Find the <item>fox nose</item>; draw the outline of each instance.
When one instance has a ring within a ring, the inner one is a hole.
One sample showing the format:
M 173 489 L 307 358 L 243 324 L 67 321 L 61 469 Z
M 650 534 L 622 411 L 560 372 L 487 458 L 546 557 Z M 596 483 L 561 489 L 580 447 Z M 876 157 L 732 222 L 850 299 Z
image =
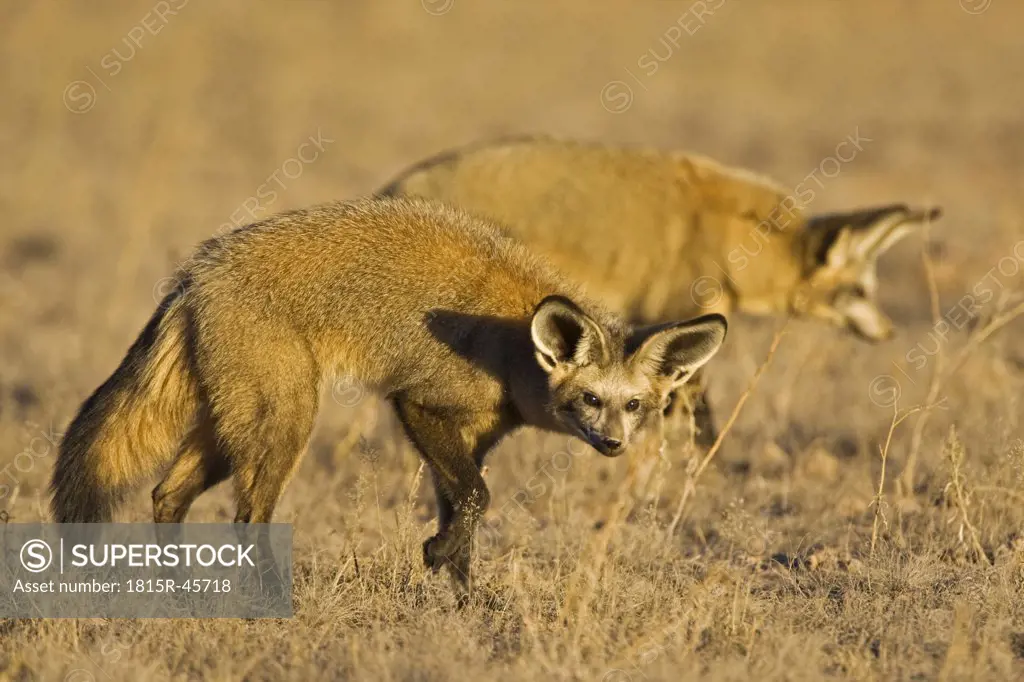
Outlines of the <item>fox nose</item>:
M 602 441 L 603 446 L 610 452 L 617 452 L 622 446 L 622 441 L 614 438 L 603 438 Z

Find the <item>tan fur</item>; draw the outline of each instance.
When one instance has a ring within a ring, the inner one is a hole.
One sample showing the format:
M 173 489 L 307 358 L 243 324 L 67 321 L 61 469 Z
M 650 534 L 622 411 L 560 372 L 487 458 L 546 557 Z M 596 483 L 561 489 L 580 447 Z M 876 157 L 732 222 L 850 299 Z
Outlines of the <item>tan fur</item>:
M 826 216 L 807 216 L 781 184 L 746 171 L 727 167 L 699 155 L 609 146 L 541 137 L 496 141 L 449 152 L 415 165 L 380 191 L 386 195 L 414 195 L 440 200 L 498 221 L 514 236 L 550 260 L 565 274 L 584 285 L 587 293 L 635 322 L 649 323 L 710 312 L 728 314 L 738 310 L 760 315 L 792 314 L 817 318 L 877 341 L 891 334 L 891 324 L 874 302 L 874 260 L 882 250 L 849 253 L 846 259 L 828 258 L 830 244 L 846 229 L 863 244 L 877 234 L 886 247 L 905 233 L 903 227 L 938 217 L 938 210 L 924 211 L 897 205 Z M 703 428 L 705 445 L 714 437 L 709 415 Z M 842 298 L 843 291 L 864 293 Z
M 743 173 L 733 173 L 705 158 L 540 138 L 476 147 L 441 157 L 435 165 L 427 161 L 396 180 L 383 192 L 423 196 L 442 200 L 498 220 L 513 234 L 549 258 L 565 273 L 586 285 L 588 292 L 618 311 L 644 321 L 658 321 L 701 312 L 690 296 L 691 283 L 702 275 L 717 273 L 709 259 L 717 256 L 726 265 L 725 256 L 786 194 L 781 188 Z M 780 255 L 788 250 L 789 238 L 774 244 Z M 733 309 L 731 298 L 716 313 Z M 773 274 L 785 280 L 796 275 Z
M 425 545 L 425 561 L 435 569 L 446 562 L 463 582 L 468 578 L 469 538 L 490 497 L 479 471 L 487 451 L 510 431 L 524 424 L 581 436 L 605 455 L 616 455 L 659 418 L 664 399 L 715 353 L 725 334 L 725 320 L 717 316 L 650 329 L 632 330 L 614 315 L 580 297 L 577 288 L 487 222 L 423 200 L 388 199 L 329 204 L 276 216 L 203 243 L 181 271 L 182 287 L 154 317 L 115 374 L 87 402 L 64 438 L 53 481 L 53 509 L 58 521 L 108 521 L 119 496 L 144 475 L 172 462 L 153 495 L 155 521 L 182 521 L 196 496 L 231 474 L 236 487 L 237 521 L 267 523 L 310 438 L 323 382 L 341 374 L 390 398 L 411 440 L 431 466 L 438 495 L 440 532 Z M 601 407 L 583 404 L 590 392 L 600 395 Z
M 382 190 L 383 194 L 421 196 L 441 200 L 500 221 L 513 235 L 548 258 L 569 277 L 584 284 L 588 292 L 617 311 L 645 323 L 711 312 L 727 313 L 741 309 L 762 315 L 796 312 L 792 298 L 814 268 L 807 260 L 808 230 L 814 219 L 803 214 L 782 184 L 750 172 L 728 167 L 700 155 L 610 146 L 542 137 L 507 140 L 449 152 L 410 168 Z M 723 289 L 721 301 L 694 300 L 693 284 L 702 277 L 716 278 Z M 761 240 L 756 231 L 761 223 L 772 232 Z M 914 220 L 918 212 L 905 209 L 906 220 Z M 815 289 L 833 284 L 820 282 Z

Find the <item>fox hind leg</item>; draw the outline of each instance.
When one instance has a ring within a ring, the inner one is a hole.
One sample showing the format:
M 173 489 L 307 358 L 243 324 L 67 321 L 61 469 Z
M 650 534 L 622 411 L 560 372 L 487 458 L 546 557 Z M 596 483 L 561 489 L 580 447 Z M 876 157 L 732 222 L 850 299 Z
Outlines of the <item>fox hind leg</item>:
M 219 438 L 233 463 L 237 503 L 236 522 L 249 523 L 269 523 L 281 495 L 307 446 L 318 408 L 318 386 L 315 377 L 307 377 L 297 382 L 293 376 L 287 391 L 263 402 L 264 408 L 245 415 L 233 415 L 229 418 L 236 428 L 221 430 Z
M 236 496 L 236 523 L 269 523 L 278 500 L 307 446 L 318 408 L 321 374 L 314 357 L 290 337 L 275 336 L 275 330 L 253 330 L 244 340 L 228 334 L 200 339 L 197 361 L 207 395 L 217 448 L 229 465 Z M 246 341 L 259 338 L 259 346 L 247 346 Z
M 192 504 L 199 495 L 227 478 L 230 472 L 229 462 L 218 449 L 208 412 L 204 409 L 198 422 L 182 443 L 177 458 L 160 483 L 153 490 L 154 523 L 178 523 L 183 522 Z
M 246 524 L 270 524 L 276 506 L 306 447 L 314 425 L 319 399 L 319 378 L 311 363 L 304 368 L 296 363 L 287 363 L 272 382 L 240 384 L 232 385 L 236 399 L 215 403 L 217 441 L 229 461 L 236 494 L 236 531 L 240 544 L 254 541 L 257 549 L 255 566 L 261 592 L 276 599 L 281 598 L 283 567 L 275 557 L 268 526 L 262 525 L 256 529 Z

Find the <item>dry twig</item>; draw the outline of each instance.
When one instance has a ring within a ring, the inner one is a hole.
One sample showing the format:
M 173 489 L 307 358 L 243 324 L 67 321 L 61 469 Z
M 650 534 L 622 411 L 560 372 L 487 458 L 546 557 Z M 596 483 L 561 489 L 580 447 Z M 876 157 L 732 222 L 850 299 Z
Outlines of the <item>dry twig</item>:
M 720 433 L 711 447 L 695 469 L 689 474 L 684 487 L 683 493 L 671 522 L 666 530 L 666 539 L 673 535 L 684 511 L 686 503 L 695 491 L 697 481 L 719 450 L 724 439 L 731 429 L 738 417 L 743 407 L 757 385 L 762 375 L 771 362 L 789 324 L 788 318 L 775 334 L 765 359 L 756 371 L 747 388 L 741 396 Z

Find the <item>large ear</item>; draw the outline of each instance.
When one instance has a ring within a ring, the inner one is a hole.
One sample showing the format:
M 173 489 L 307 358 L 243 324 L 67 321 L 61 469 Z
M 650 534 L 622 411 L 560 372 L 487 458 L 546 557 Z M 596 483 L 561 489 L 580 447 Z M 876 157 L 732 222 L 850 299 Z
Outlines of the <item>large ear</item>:
M 940 218 L 942 213 L 941 208 L 914 209 L 902 204 L 847 213 L 822 215 L 811 218 L 808 227 L 809 235 L 817 239 L 820 246 L 818 257 L 819 262 L 834 267 L 840 267 L 855 263 L 866 263 L 876 259 L 892 246 L 924 224 Z
M 653 376 L 669 376 L 673 388 L 682 385 L 701 367 L 711 359 L 718 350 L 726 337 L 728 323 L 722 315 L 710 314 L 685 322 L 669 323 L 638 329 L 631 338 L 629 346 L 636 349 L 631 356 L 631 362 L 638 364 L 642 370 Z
M 531 335 L 538 362 L 545 371 L 551 372 L 560 364 L 584 365 L 608 360 L 609 345 L 602 327 L 598 324 L 569 299 L 561 296 L 549 296 L 539 303 L 531 320 Z

